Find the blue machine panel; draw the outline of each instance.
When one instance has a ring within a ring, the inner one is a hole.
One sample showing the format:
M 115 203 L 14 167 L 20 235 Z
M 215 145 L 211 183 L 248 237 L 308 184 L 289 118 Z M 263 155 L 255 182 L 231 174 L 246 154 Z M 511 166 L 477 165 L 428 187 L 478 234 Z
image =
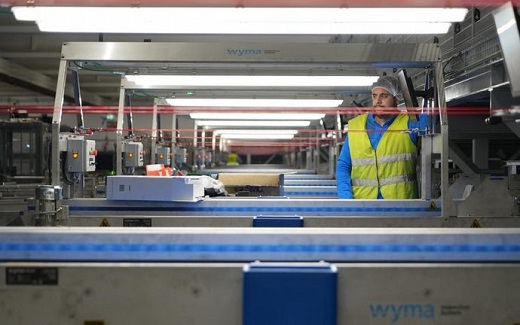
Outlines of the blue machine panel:
M 337 286 L 337 270 L 335 266 L 326 263 L 293 264 L 285 263 L 252 263 L 244 267 L 243 296 L 243 325 L 283 325 L 336 325 Z
M 253 217 L 253 227 L 304 227 L 304 222 L 303 217 L 294 215 L 290 216 L 284 215 L 261 215 Z

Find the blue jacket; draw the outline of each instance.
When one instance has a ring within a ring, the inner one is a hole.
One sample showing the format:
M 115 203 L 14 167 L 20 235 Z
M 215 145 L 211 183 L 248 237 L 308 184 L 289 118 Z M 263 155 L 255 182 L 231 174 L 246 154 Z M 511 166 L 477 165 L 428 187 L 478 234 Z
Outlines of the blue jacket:
M 349 148 L 348 136 L 347 134 L 337 163 L 336 172 L 337 188 L 338 198 L 343 199 L 352 199 L 351 173 L 352 167 L 351 155 Z M 388 128 L 390 124 L 394 121 L 395 117 L 385 122 L 384 126 L 380 126 L 375 120 L 373 114 L 369 114 L 366 127 L 368 136 L 373 149 L 376 150 L 379 143 L 384 133 Z M 417 121 L 408 121 L 408 129 L 417 129 L 423 131 L 428 127 L 429 115 L 418 115 Z M 413 143 L 417 144 L 418 136 L 418 132 L 410 132 L 409 135 Z M 384 199 L 379 191 L 378 196 L 379 199 Z

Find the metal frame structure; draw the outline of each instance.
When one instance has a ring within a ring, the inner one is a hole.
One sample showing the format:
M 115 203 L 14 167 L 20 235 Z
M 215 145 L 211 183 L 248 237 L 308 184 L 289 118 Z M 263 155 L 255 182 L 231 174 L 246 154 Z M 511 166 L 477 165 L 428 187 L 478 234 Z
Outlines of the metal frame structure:
M 53 150 L 52 157 L 52 185 L 60 185 L 59 154 L 59 134 L 65 89 L 67 68 L 70 61 L 96 61 L 101 62 L 114 61 L 137 65 L 151 63 L 233 64 L 244 67 L 254 64 L 261 64 L 277 66 L 303 66 L 307 67 L 320 66 L 341 67 L 346 69 L 356 67 L 364 67 L 380 69 L 389 68 L 431 68 L 435 70 L 436 102 L 441 120 L 441 157 L 442 161 L 441 172 L 442 176 L 441 185 L 442 215 L 445 217 L 453 215 L 447 207 L 453 206 L 448 193 L 448 129 L 440 49 L 438 44 L 418 44 L 340 43 L 318 44 L 310 43 L 282 44 L 260 43 L 241 43 L 235 44 L 215 43 L 120 43 L 72 42 L 74 43 L 63 43 L 54 109 L 52 131 Z M 427 145 L 423 146 L 422 154 L 423 168 L 430 170 L 427 166 L 431 159 L 433 148 L 433 141 L 428 141 Z M 117 124 L 117 154 L 121 154 L 123 119 L 119 118 Z M 119 116 L 123 116 L 125 88 L 121 87 L 120 93 Z M 430 173 L 423 173 L 422 184 L 431 184 Z M 423 198 L 430 199 L 429 192 L 423 189 Z

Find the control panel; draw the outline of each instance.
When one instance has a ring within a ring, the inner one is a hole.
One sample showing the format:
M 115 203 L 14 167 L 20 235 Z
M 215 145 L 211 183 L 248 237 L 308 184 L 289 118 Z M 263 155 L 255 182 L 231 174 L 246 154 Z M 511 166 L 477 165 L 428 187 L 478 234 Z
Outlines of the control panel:
M 75 172 L 79 173 L 95 171 L 96 169 L 96 161 L 97 151 L 95 148 L 95 140 L 86 140 L 79 138 L 69 138 L 66 145 L 67 147 L 66 172 Z
M 144 157 L 143 144 L 140 142 L 133 142 L 125 142 L 123 148 L 124 148 L 123 157 L 124 167 L 140 167 L 144 165 Z
M 171 165 L 170 152 L 170 148 L 168 147 L 159 147 L 157 148 L 156 149 L 156 163 L 158 164 L 162 164 L 165 166 L 169 166 Z

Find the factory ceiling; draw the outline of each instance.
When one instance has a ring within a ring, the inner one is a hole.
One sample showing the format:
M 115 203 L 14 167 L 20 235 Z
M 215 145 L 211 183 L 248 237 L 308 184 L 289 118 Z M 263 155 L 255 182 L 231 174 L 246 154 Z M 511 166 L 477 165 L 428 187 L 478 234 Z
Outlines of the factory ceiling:
M 53 105 L 62 46 L 66 42 L 221 42 L 234 43 L 246 42 L 283 43 L 347 43 L 351 42 L 376 43 L 408 42 L 423 43 L 431 43 L 435 38 L 431 35 L 278 35 L 215 35 L 153 34 L 103 34 L 81 33 L 58 33 L 40 32 L 35 23 L 17 21 L 11 12 L 10 5 L 28 5 L 27 1 L 0 1 L 0 105 Z M 78 69 L 82 101 L 84 105 L 118 105 L 121 72 L 130 73 L 123 68 L 118 69 L 80 65 L 70 67 Z M 381 2 L 322 0 L 318 2 L 311 0 L 272 1 L 260 0 L 240 1 L 240 6 L 321 6 L 325 7 L 358 6 L 369 7 L 373 5 L 394 6 L 430 6 L 441 7 L 470 6 L 476 2 L 467 0 L 433 1 L 409 1 L 386 0 Z M 123 1 L 66 1 L 54 0 L 52 1 L 32 1 L 30 5 L 56 5 L 126 6 L 237 6 L 236 1 L 211 1 L 207 0 L 191 1 L 184 0 L 174 1 L 159 0 Z M 215 74 L 233 71 L 229 66 L 209 67 L 177 66 L 177 70 L 184 74 L 196 73 L 201 74 L 206 73 Z M 148 105 L 154 102 L 151 95 L 144 93 L 134 93 L 132 105 Z M 73 104 L 73 91 L 69 80 L 66 92 L 66 104 Z M 328 94 L 303 94 L 307 96 L 339 95 L 332 91 Z M 441 41 L 450 38 L 439 34 Z M 503 1 L 489 1 L 485 3 L 496 2 L 497 5 Z M 272 72 L 264 69 L 263 74 Z M 310 74 L 316 71 L 303 71 Z M 213 96 L 210 92 L 205 96 Z

